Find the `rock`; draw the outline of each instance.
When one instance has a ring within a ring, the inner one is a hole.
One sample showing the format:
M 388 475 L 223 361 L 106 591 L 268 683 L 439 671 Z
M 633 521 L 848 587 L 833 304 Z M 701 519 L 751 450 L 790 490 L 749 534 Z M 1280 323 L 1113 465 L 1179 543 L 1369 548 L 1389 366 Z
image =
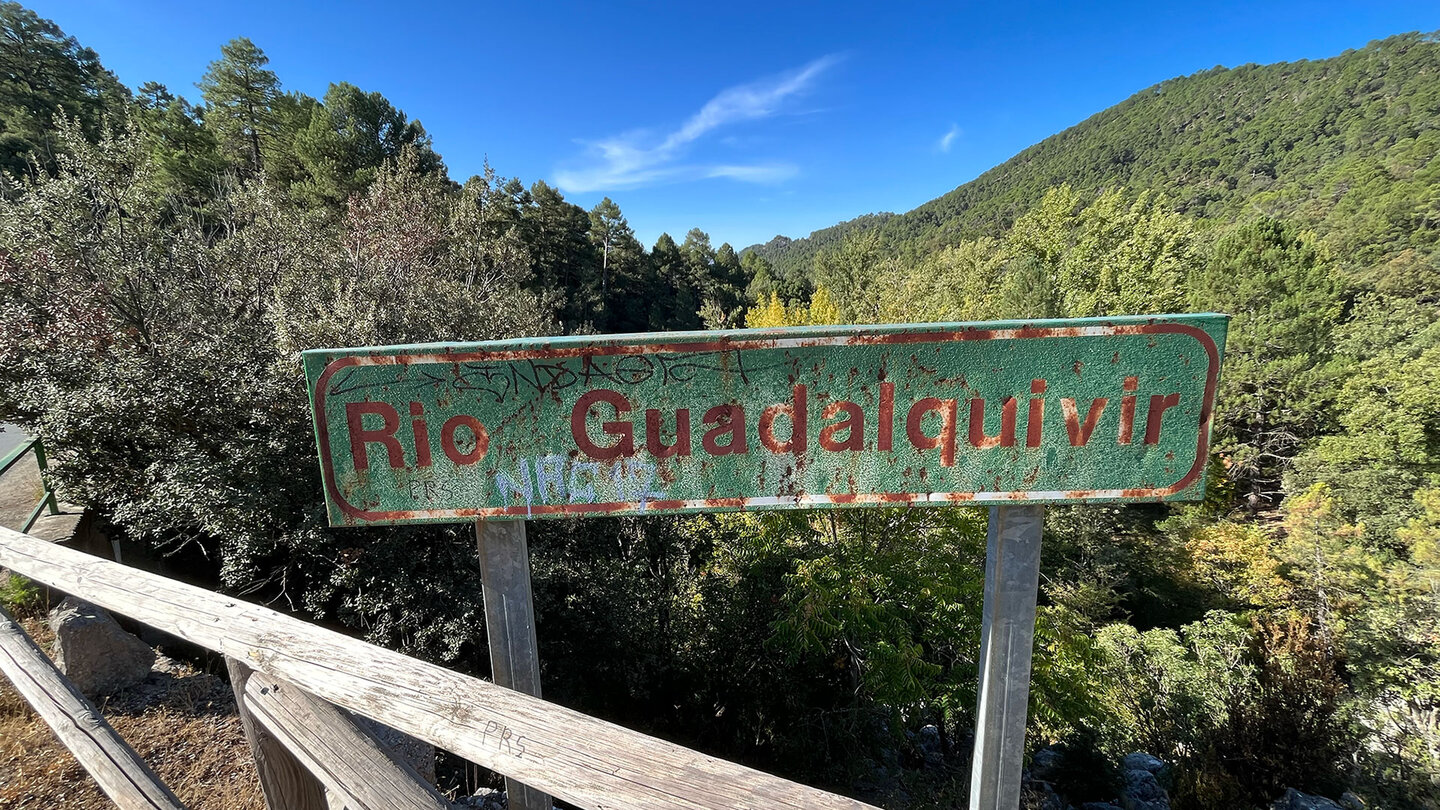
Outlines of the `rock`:
M 1270 810 L 1345 810 L 1341 805 L 1327 798 L 1306 794 L 1292 788 L 1288 788 L 1283 796 L 1271 803 Z
M 357 722 L 379 740 L 386 750 L 393 756 L 413 768 L 420 777 L 432 785 L 436 785 L 436 755 L 434 746 L 423 742 L 395 729 L 360 715 L 352 715 Z
M 458 803 L 459 807 L 474 808 L 481 810 L 505 810 L 507 803 L 507 798 L 504 791 L 494 791 L 461 798 Z
M 1126 771 L 1133 770 L 1141 770 L 1156 774 L 1165 768 L 1165 762 L 1145 752 L 1135 752 L 1125 756 L 1123 760 L 1123 767 Z
M 1137 769 L 1127 769 L 1125 773 L 1125 785 L 1122 795 L 1122 802 L 1125 810 L 1170 810 L 1168 795 L 1160 785 L 1154 774 L 1147 770 Z
M 479 810 L 506 810 L 508 803 L 508 798 L 504 790 L 481 793 L 461 798 L 456 802 L 456 806 L 462 808 L 475 808 Z M 558 810 L 553 804 L 551 810 Z
M 922 757 L 926 766 L 936 767 L 944 765 L 943 742 L 938 727 L 934 725 L 926 725 L 919 730 L 914 743 L 916 750 Z
M 1081 805 L 1079 810 L 1122 810 L 1124 809 L 1107 802 L 1086 802 Z
M 1356 794 L 1347 790 L 1341 796 L 1338 803 L 1347 810 L 1364 810 L 1366 804 L 1364 800 Z
M 890 768 L 879 762 L 868 758 L 861 761 L 857 767 L 860 776 L 854 780 L 852 787 L 877 803 L 894 794 L 901 789 L 898 768 Z
M 1053 788 L 1048 782 L 1040 781 L 1031 781 L 1028 786 L 1039 800 L 1038 810 L 1070 810 L 1069 806 L 1062 796 L 1056 793 Z
M 1054 746 L 1047 746 L 1036 751 L 1032 757 L 1031 768 L 1032 778 L 1046 782 L 1054 782 L 1060 771 L 1064 758 L 1064 751 Z
M 54 647 L 56 666 L 86 695 L 92 697 L 109 694 L 144 681 L 155 662 L 154 650 L 134 636 L 124 631 L 105 610 L 71 596 L 65 599 L 49 614 L 49 624 L 56 637 Z

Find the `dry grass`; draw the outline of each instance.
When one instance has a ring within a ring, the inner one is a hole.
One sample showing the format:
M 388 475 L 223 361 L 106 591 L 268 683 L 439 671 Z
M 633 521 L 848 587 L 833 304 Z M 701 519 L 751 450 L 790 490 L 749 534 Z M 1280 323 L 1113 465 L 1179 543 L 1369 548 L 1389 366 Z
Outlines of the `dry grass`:
M 254 764 L 234 709 L 233 697 L 224 681 L 162 657 L 146 682 L 98 703 L 105 717 L 188 809 L 263 810 Z M 113 806 L 45 724 L 4 679 L 0 677 L 0 810 L 37 810 L 41 808 L 104 808 Z M 48 649 L 51 634 L 43 622 L 32 619 L 21 622 L 32 638 Z

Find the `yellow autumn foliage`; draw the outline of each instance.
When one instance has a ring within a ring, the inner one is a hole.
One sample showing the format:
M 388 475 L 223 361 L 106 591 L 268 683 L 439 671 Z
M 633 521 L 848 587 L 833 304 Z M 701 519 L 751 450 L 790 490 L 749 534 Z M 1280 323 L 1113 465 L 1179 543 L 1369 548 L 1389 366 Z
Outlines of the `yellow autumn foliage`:
M 1280 572 L 1281 562 L 1275 552 L 1274 541 L 1265 527 L 1255 523 L 1239 523 L 1224 521 L 1203 527 L 1188 538 L 1186 544 L 1191 563 L 1189 574 L 1197 583 L 1221 593 L 1235 602 L 1260 607 L 1270 607 L 1283 604 L 1288 597 L 1289 587 Z
M 768 301 L 746 313 L 746 324 L 747 328 L 772 328 L 792 326 L 807 326 L 840 324 L 845 321 L 834 299 L 824 286 L 819 286 L 808 303 L 797 302 L 788 306 L 780 299 L 777 293 L 772 292 Z

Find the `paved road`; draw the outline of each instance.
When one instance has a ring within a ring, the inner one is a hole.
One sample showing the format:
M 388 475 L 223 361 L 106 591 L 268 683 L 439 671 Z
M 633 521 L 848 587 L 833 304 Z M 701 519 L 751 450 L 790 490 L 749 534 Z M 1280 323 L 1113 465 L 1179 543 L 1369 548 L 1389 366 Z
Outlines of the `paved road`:
M 25 458 L 0 478 L 0 526 L 17 529 L 21 527 L 42 496 L 43 489 L 33 454 L 27 454 Z M 32 535 L 51 541 L 68 541 L 74 537 L 83 513 L 81 508 L 61 502 L 61 514 L 53 516 L 47 514 L 42 516 L 30 531 Z M 0 457 L 29 437 L 13 425 L 0 423 Z
M 17 426 L 5 423 L 0 423 L 0 456 L 2 456 L 27 438 L 25 434 L 21 432 Z

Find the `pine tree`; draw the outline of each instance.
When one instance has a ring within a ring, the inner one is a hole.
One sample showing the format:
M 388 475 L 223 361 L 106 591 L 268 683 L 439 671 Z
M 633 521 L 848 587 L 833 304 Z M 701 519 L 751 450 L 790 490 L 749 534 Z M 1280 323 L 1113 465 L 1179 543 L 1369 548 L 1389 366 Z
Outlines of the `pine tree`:
M 654 278 L 644 250 L 617 205 L 606 197 L 590 211 L 590 240 L 601 253 L 601 324 L 606 331 L 645 331 L 648 327 L 648 298 L 653 294 Z
M 1219 429 L 1217 449 L 1231 457 L 1232 475 L 1246 484 L 1255 497 L 1273 501 L 1280 493 L 1280 478 L 1287 465 L 1306 442 L 1334 427 L 1334 415 L 1330 406 L 1336 388 L 1326 367 L 1331 351 L 1332 335 L 1345 309 L 1347 287 L 1315 236 L 1280 221 L 1264 219 L 1239 227 L 1219 240 L 1205 269 L 1196 274 L 1191 292 L 1193 308 L 1232 314 L 1216 422 Z
M 698 315 L 699 304 L 691 279 L 690 269 L 686 254 L 667 233 L 662 233 L 650 253 L 656 276 L 656 296 L 651 302 L 649 330 L 654 331 L 683 330 L 699 328 L 700 323 Z
M 529 192 L 530 204 L 523 208 L 522 221 L 526 241 L 529 246 L 537 281 L 544 288 L 564 294 L 564 303 L 559 314 L 566 329 L 572 331 L 594 325 L 597 319 L 599 300 L 599 273 L 595 272 L 600 257 L 588 237 L 590 218 L 585 210 L 565 200 L 560 192 L 542 181 L 535 181 Z
M 292 151 L 307 177 L 291 192 L 310 204 L 340 208 L 352 195 L 365 190 L 386 161 L 392 161 L 407 147 L 411 149 L 414 169 L 427 175 L 443 169 L 443 164 L 432 148 L 430 138 L 418 121 L 410 120 L 378 92 L 365 92 L 347 82 L 331 84 L 322 103 L 313 106 L 308 123 L 296 132 Z
M 633 233 L 618 206 L 607 196 L 589 212 L 590 225 L 589 234 L 590 240 L 601 250 L 601 306 L 606 307 L 609 288 L 609 271 L 611 252 L 618 246 L 619 242 L 627 237 L 633 240 Z
M 270 59 L 248 38 L 239 37 L 222 46 L 222 58 L 211 63 L 201 82 L 197 84 L 208 107 L 205 118 L 207 124 L 215 134 L 224 154 L 248 175 L 258 175 L 263 169 L 263 157 L 266 141 L 277 136 L 278 130 L 274 106 L 280 94 L 280 83 L 275 73 L 265 68 Z
M 0 168 L 16 176 L 29 175 L 32 159 L 48 170 L 53 170 L 58 146 L 54 135 L 57 116 L 64 115 L 78 120 L 84 133 L 92 141 L 98 137 L 107 115 L 118 123 L 130 94 L 100 62 L 96 53 L 65 34 L 57 25 L 14 2 L 0 3 Z
M 148 82 L 138 90 L 132 117 L 142 133 L 144 145 L 154 165 L 158 193 L 189 204 L 199 204 L 215 194 L 225 167 L 213 134 L 201 123 L 199 110 L 182 97 L 173 95 L 163 84 Z

